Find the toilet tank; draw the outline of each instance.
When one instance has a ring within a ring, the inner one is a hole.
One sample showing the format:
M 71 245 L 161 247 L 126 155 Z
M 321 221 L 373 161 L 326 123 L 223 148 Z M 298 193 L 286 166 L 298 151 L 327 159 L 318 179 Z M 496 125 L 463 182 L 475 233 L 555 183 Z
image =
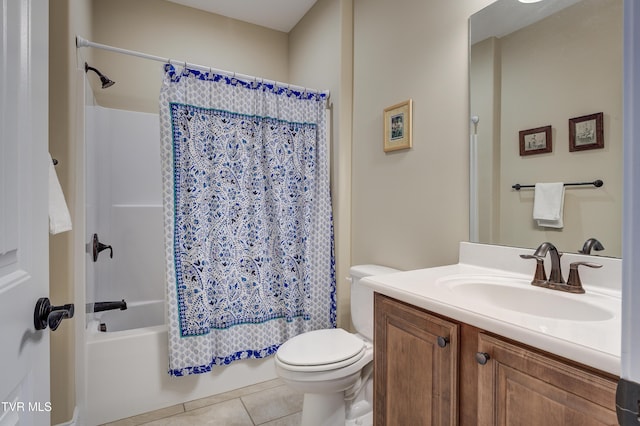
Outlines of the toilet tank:
M 399 270 L 379 265 L 358 265 L 350 268 L 351 290 L 351 318 L 356 331 L 371 341 L 373 341 L 373 326 L 374 322 L 373 303 L 373 297 L 374 291 L 370 288 L 361 285 L 360 281 L 363 277 L 401 272 Z

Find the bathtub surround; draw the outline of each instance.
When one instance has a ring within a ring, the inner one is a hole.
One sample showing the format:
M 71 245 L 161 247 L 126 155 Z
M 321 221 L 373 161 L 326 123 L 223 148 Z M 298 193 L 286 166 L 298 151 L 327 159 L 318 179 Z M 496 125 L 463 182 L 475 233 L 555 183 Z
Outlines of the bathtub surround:
M 86 303 L 90 308 L 97 302 L 126 300 L 128 306 L 127 310 L 95 312 L 91 308 L 86 318 L 89 333 L 97 331 L 97 324 L 104 323 L 108 331 L 137 329 L 165 324 L 164 311 L 164 259 L 162 231 L 163 222 L 159 138 L 159 120 L 156 114 L 140 113 L 96 107 L 87 107 L 85 112 L 87 127 L 86 137 L 87 189 L 87 227 L 85 239 L 89 244 L 90 253 L 85 253 L 85 265 L 87 272 Z M 109 256 L 109 250 L 102 252 L 94 263 L 91 248 L 94 233 L 98 233 L 100 241 L 112 246 L 113 258 Z
M 326 125 L 326 94 L 311 93 L 259 81 L 246 81 L 225 75 L 183 68 L 178 70 L 168 63 L 160 95 L 161 148 L 165 221 L 166 273 L 169 335 L 170 374 L 177 376 L 209 372 L 213 367 L 248 358 L 262 358 L 272 355 L 283 342 L 301 332 L 336 326 L 336 307 L 333 238 Z
M 82 246 L 87 274 L 86 296 L 77 306 L 90 301 L 127 300 L 128 309 L 87 314 L 88 326 L 82 318 L 82 353 L 86 360 L 86 373 L 82 376 L 86 386 L 86 397 L 80 405 L 80 424 L 95 425 L 228 391 L 276 378 L 272 358 L 237 362 L 209 374 L 175 378 L 166 374 L 168 363 L 168 335 L 165 323 L 162 189 L 160 168 L 159 115 L 91 106 L 86 108 L 87 130 L 86 160 L 87 174 L 87 233 L 82 239 L 87 242 L 95 231 L 114 248 L 114 259 L 103 253 L 95 263 Z M 104 322 L 107 333 L 98 332 L 96 327 Z M 85 313 L 76 311 L 77 322 Z

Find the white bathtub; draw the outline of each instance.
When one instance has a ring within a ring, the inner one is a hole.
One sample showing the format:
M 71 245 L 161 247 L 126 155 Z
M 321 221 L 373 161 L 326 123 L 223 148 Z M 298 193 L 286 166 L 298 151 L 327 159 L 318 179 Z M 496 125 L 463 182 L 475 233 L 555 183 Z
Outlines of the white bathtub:
M 171 377 L 168 373 L 168 334 L 166 325 L 164 325 L 110 332 L 97 332 L 92 330 L 87 333 L 87 426 L 97 425 L 131 416 L 236 389 L 276 378 L 273 357 L 259 360 L 254 359 L 237 361 L 227 366 L 215 367 L 211 373 L 181 377 Z M 114 311 L 108 313 L 114 316 L 128 311 Z

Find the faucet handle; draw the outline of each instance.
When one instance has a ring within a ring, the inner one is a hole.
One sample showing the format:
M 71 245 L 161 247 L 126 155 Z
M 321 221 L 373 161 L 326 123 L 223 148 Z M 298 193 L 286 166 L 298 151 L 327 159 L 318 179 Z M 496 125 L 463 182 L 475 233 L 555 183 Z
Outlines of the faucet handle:
M 592 268 L 600 268 L 604 265 L 591 262 L 580 261 L 578 262 L 574 262 L 570 264 L 570 271 L 569 276 L 567 280 L 567 286 L 573 287 L 572 288 L 571 292 L 580 293 L 584 293 L 584 291 L 578 271 L 578 266 L 586 266 Z
M 523 259 L 536 259 L 536 268 L 533 279 L 532 283 L 539 282 L 543 282 L 547 281 L 547 278 L 544 266 L 544 257 L 542 256 L 527 254 L 522 254 L 519 256 Z
M 523 259 L 535 259 L 539 261 L 544 261 L 544 257 L 533 254 L 534 255 L 528 254 L 522 254 L 519 256 Z

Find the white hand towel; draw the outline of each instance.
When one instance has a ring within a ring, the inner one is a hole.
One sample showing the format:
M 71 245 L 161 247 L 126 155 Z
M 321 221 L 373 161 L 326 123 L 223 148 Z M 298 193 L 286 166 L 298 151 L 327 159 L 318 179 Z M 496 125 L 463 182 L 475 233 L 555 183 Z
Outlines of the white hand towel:
M 72 228 L 71 220 L 67 205 L 50 155 L 49 156 L 49 228 L 50 234 L 55 234 L 71 230 Z
M 533 215 L 533 219 L 537 221 L 538 226 L 557 228 L 563 228 L 564 185 L 561 181 L 558 183 L 537 183 L 535 187 Z

